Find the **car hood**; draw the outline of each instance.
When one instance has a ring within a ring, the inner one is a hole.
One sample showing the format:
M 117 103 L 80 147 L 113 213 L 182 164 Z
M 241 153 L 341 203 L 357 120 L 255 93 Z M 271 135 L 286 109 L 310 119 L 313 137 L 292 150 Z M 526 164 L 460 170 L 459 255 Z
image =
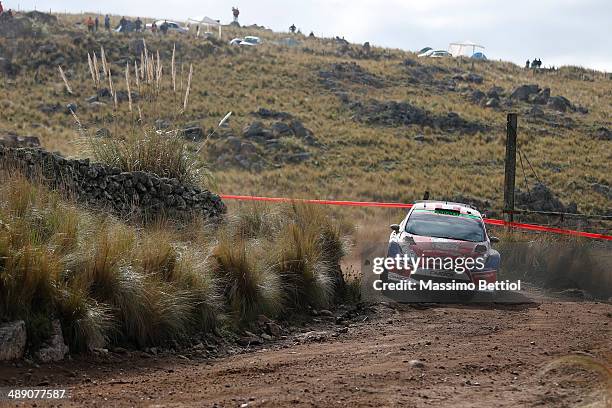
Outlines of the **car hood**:
M 418 257 L 448 257 L 452 258 L 463 257 L 475 257 L 484 255 L 489 250 L 489 246 L 487 242 L 475 242 L 455 240 L 451 239 L 412 235 L 406 233 L 404 238 L 405 242 L 409 242 L 408 246 Z M 475 251 L 478 245 L 486 247 L 486 251 Z M 410 243 L 411 239 L 415 243 Z

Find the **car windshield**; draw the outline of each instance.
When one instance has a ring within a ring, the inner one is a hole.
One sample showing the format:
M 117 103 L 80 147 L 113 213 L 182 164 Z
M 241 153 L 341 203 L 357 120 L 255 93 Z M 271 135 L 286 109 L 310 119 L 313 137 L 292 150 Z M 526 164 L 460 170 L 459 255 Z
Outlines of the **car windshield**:
M 458 240 L 476 242 L 486 241 L 483 227 L 480 219 L 470 217 L 461 215 L 444 215 L 425 210 L 414 210 L 410 216 L 406 224 L 405 231 L 414 235 L 425 236 Z
M 256 44 L 257 43 L 257 39 L 255 38 L 250 38 L 248 37 L 243 40 L 246 42 L 248 42 L 252 44 Z

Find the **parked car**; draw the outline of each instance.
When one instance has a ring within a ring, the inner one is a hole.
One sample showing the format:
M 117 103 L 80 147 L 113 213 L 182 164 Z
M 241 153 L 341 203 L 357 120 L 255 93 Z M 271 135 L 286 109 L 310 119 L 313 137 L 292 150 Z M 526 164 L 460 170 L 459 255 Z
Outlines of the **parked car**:
M 427 51 L 418 55 L 418 57 L 428 57 L 435 58 L 452 57 L 452 53 L 451 55 L 448 51 L 442 50 L 435 50 L 431 49 Z
M 158 30 L 160 30 L 161 26 L 165 22 L 168 26 L 168 32 L 188 33 L 189 29 L 180 25 L 179 23 L 171 21 L 161 20 L 159 20 L 155 22 L 156 25 Z M 151 30 L 152 24 L 146 24 L 145 28 L 148 30 Z
M 402 257 L 406 256 L 411 259 L 435 260 L 429 264 L 413 270 L 390 268 L 385 270 L 380 277 L 383 282 L 397 282 L 401 280 L 409 280 L 418 285 L 419 281 L 448 282 L 458 282 L 473 283 L 477 289 L 481 280 L 491 283 L 496 283 L 500 262 L 500 253 L 492 248 L 491 244 L 499 241 L 496 237 L 488 236 L 482 216 L 479 211 L 466 204 L 441 201 L 426 200 L 416 202 L 401 223 L 392 225 L 387 250 L 387 258 Z M 460 274 L 457 268 L 449 269 L 435 263 L 436 258 L 458 260 L 461 256 L 465 262 L 466 258 L 479 259 L 480 263 L 476 262 L 473 267 L 464 267 Z
M 262 42 L 260 38 L 255 36 L 247 36 L 243 38 L 236 38 L 232 39 L 229 43 L 230 45 L 251 46 L 255 46 L 261 44 Z
M 255 36 L 246 36 L 244 39 L 243 43 L 240 44 L 243 45 L 258 45 L 262 43 L 262 42 L 260 38 Z

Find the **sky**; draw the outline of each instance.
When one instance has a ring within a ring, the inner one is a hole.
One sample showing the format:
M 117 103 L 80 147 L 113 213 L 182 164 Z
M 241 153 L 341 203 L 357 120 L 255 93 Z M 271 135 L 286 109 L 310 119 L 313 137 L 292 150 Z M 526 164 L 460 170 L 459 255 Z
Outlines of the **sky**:
M 612 72 L 612 0 L 377 0 L 247 0 L 216 1 L 212 0 L 108 0 L 104 1 L 76 0 L 3 0 L 4 8 L 48 10 L 74 12 L 88 11 L 133 16 L 165 18 L 176 20 L 207 16 L 228 23 L 232 20 L 231 6 L 240 8 L 239 20 L 242 25 L 259 24 L 277 31 L 288 31 L 289 25 L 294 24 L 306 34 L 312 31 L 318 36 L 342 36 L 351 42 L 360 43 L 367 41 L 374 45 L 415 51 L 427 46 L 437 49 L 447 49 L 450 42 L 470 40 L 486 47 L 484 51 L 489 59 L 501 59 L 523 65 L 526 59 L 540 58 L 544 66 L 576 65 Z

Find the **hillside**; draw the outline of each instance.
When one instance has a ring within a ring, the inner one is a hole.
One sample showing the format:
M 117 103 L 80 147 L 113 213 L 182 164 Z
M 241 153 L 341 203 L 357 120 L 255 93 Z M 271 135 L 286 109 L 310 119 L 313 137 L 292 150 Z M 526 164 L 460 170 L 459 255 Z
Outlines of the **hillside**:
M 409 201 L 420 198 L 426 189 L 436 198 L 462 196 L 490 203 L 494 211 L 501 209 L 506 112 L 519 112 L 519 147 L 534 170 L 524 163 L 525 173 L 519 167 L 516 186 L 525 191 L 525 176 L 531 189 L 539 177 L 565 205 L 575 202 L 580 213 L 610 213 L 610 189 L 612 80 L 608 74 L 572 67 L 535 71 L 504 62 L 417 58 L 414 53 L 345 43 L 332 39 L 314 39 L 296 35 L 297 46 L 278 45 L 290 35 L 253 27 L 246 28 L 224 27 L 224 41 L 197 39 L 192 36 L 102 33 L 90 35 L 76 23 L 81 16 L 59 16 L 58 22 L 36 23 L 15 35 L 0 37 L 1 102 L 0 132 L 37 137 L 46 149 L 77 157 L 90 155 L 75 128 L 75 122 L 65 106 L 75 103 L 77 117 L 93 132 L 121 134 L 122 128 L 103 129 L 113 114 L 113 103 L 93 88 L 86 56 L 104 47 L 118 89 L 125 89 L 124 69 L 140 59 L 144 37 L 149 50 L 160 53 L 167 76 L 174 43 L 176 47 L 178 92 L 167 91 L 168 107 L 162 101 L 146 119 L 157 126 L 188 128 L 187 135 L 195 139 L 193 151 L 229 110 L 234 114 L 198 153 L 213 173 L 217 192 L 310 198 Z M 259 47 L 233 47 L 226 44 L 231 37 L 258 34 L 265 42 Z M 182 100 L 190 63 L 194 66 L 188 109 L 179 115 L 172 107 Z M 57 65 L 65 71 L 74 94 L 66 93 Z M 116 116 L 127 117 L 127 102 L 120 99 Z M 532 83 L 535 87 L 516 88 Z

